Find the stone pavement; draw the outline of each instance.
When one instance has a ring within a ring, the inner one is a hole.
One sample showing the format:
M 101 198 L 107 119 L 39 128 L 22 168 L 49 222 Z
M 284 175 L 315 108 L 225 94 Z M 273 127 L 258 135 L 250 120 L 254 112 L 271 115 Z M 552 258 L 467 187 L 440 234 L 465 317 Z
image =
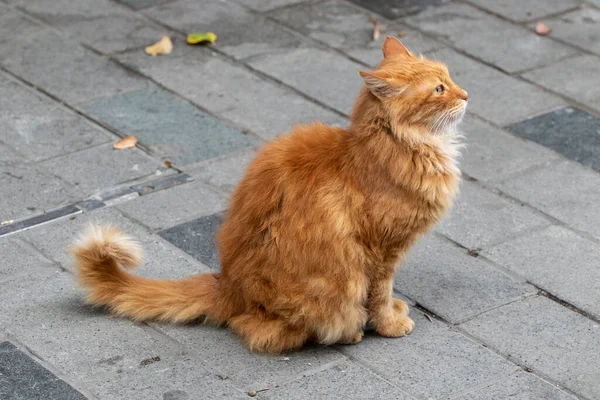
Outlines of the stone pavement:
M 331 398 L 428 399 L 600 399 L 600 2 L 596 0 L 353 0 L 0 0 L 0 264 L 0 399 L 166 399 L 247 398 L 253 390 L 258 398 L 286 399 Z M 395 292 L 413 304 L 414 332 L 406 338 L 388 339 L 369 334 L 356 346 L 311 347 L 278 357 L 251 354 L 226 329 L 140 324 L 110 317 L 83 304 L 65 248 L 88 221 L 114 222 L 142 241 L 149 261 L 139 272 L 149 277 L 176 278 L 220 268 L 213 242 L 228 197 L 258 147 L 298 123 L 315 119 L 344 126 L 361 82 L 356 71 L 378 64 L 383 36 L 398 35 L 414 51 L 447 62 L 456 81 L 470 92 L 470 108 L 463 124 L 467 145 L 461 165 L 465 175 L 460 196 L 450 216 L 416 247 L 396 279 Z M 165 34 L 175 39 L 173 54 L 150 58 L 142 50 Z M 220 39 L 211 47 L 186 46 L 186 32 L 214 31 Z M 139 138 L 138 148 L 116 151 L 111 144 L 131 133 Z M 553 32 L 545 38 L 534 34 L 535 21 L 543 18 Z M 372 42 L 372 15 L 380 22 L 381 38 Z

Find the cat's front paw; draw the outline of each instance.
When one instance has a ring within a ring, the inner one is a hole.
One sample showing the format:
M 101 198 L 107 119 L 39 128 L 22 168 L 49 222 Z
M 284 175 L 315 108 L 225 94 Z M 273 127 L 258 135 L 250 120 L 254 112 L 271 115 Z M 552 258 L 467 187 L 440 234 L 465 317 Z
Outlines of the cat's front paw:
M 392 299 L 393 303 L 393 307 L 394 311 L 400 314 L 408 315 L 409 311 L 409 307 L 406 302 L 403 301 L 399 299 L 394 298 Z
M 399 337 L 404 336 L 408 334 L 413 330 L 414 324 L 413 320 L 405 314 L 395 314 L 381 321 L 376 327 L 376 331 L 381 335 L 387 337 Z
M 360 342 L 363 338 L 363 333 L 364 332 L 360 331 L 353 336 L 354 337 L 344 338 L 337 343 L 339 344 L 348 345 L 352 345 Z

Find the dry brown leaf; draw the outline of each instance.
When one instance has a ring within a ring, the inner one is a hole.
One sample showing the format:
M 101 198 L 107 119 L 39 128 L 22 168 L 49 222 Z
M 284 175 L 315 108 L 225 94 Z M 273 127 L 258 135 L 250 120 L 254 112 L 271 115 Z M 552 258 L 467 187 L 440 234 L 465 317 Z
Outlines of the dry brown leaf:
M 171 39 L 165 35 L 160 41 L 152 45 L 145 48 L 145 52 L 151 56 L 162 55 L 166 55 L 171 53 L 173 47 Z
M 164 163 L 165 167 L 170 168 L 172 167 L 172 162 L 168 160 L 165 160 Z
M 116 149 L 125 149 L 135 147 L 137 143 L 137 139 L 135 136 L 131 135 L 124 138 L 116 142 L 113 146 Z
M 380 35 L 380 31 L 378 22 L 375 18 L 371 17 L 370 20 L 370 21 L 373 25 L 373 29 L 372 40 L 374 41 L 378 40 L 378 39 Z
M 538 21 L 536 24 L 535 31 L 538 35 L 543 36 L 545 36 L 551 33 L 552 30 L 543 22 L 542 21 Z

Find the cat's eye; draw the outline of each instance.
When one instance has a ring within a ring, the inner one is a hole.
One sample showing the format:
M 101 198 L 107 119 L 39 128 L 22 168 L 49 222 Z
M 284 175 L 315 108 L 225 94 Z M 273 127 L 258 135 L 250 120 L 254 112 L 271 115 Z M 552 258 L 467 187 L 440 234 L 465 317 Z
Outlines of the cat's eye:
M 438 85 L 440 86 L 436 87 L 435 92 L 438 94 L 442 94 L 444 91 L 445 90 L 444 85 Z

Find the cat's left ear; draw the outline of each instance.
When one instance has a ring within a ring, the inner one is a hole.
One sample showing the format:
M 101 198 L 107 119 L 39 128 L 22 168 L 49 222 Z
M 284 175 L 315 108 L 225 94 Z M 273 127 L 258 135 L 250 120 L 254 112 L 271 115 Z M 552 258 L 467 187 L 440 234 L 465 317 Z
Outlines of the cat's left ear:
M 384 39 L 383 50 L 384 58 L 387 58 L 391 56 L 400 54 L 407 56 L 412 56 L 408 49 L 401 43 L 399 39 L 389 36 Z
M 367 71 L 359 71 L 360 76 L 362 77 L 367 87 L 373 94 L 379 98 L 387 98 L 395 96 L 401 93 L 403 89 L 397 85 L 393 83 L 391 79 L 387 73 L 380 71 L 371 72 Z

